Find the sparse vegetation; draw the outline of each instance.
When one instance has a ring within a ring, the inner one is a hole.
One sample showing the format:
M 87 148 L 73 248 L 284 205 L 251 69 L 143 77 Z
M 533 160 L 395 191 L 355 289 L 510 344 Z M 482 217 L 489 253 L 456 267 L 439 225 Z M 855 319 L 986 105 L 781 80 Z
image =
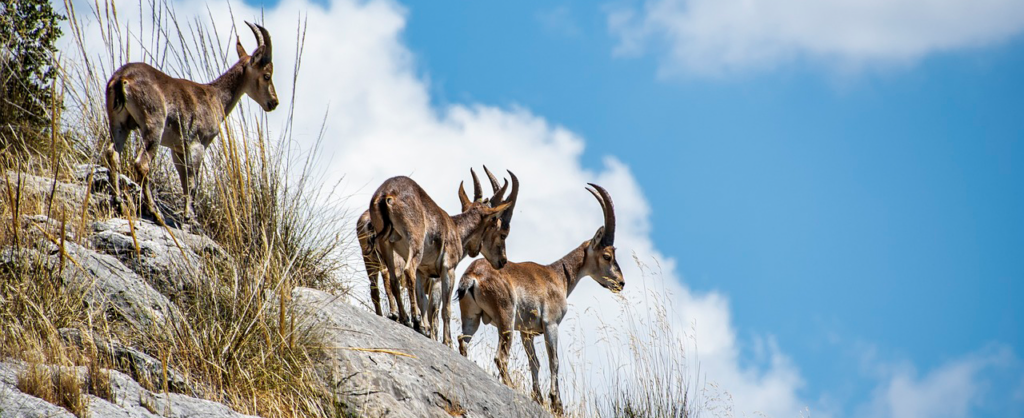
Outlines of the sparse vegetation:
M 53 263 L 48 251 L 35 251 L 41 242 L 60 247 L 67 241 L 88 247 L 89 224 L 115 215 L 89 202 L 26 194 L 16 178 L 8 176 L 0 196 L 0 249 L 11 255 L 0 263 L 0 357 L 19 359 L 29 364 L 18 378 L 19 388 L 82 416 L 86 413 L 85 392 L 111 400 L 109 369 L 120 367 L 87 343 L 78 348 L 63 341 L 57 331 L 66 327 L 92 332 L 140 349 L 163 363 L 165 377 L 171 368 L 182 373 L 210 399 L 223 402 L 239 412 L 279 417 L 344 416 L 346 406 L 335 395 L 321 364 L 324 356 L 319 330 L 300 325 L 289 303 L 291 287 L 302 285 L 344 295 L 347 289 L 343 252 L 350 246 L 341 229 L 324 228 L 323 220 L 340 214 L 314 204 L 320 197 L 309 183 L 311 165 L 285 148 L 289 138 L 270 134 L 264 120 L 254 124 L 258 114 L 247 112 L 244 100 L 236 114 L 227 120 L 222 133 L 208 154 L 197 205 L 198 229 L 218 243 L 225 253 L 203 255 L 203 262 L 188 269 L 197 286 L 174 300 L 185 320 L 158 325 L 158 329 L 140 332 L 83 302 L 84 289 L 68 286 L 62 275 L 77 275 L 75 261 L 61 250 L 59 263 Z M 99 2 L 100 10 L 78 11 L 65 2 L 75 51 L 61 51 L 74 60 L 48 70 L 53 82 L 40 85 L 32 100 L 64 103 L 73 111 L 41 114 L 52 129 L 47 136 L 18 136 L 21 152 L 0 157 L 0 173 L 23 172 L 70 182 L 72 169 L 80 162 L 98 162 L 98 152 L 108 141 L 102 94 L 103 78 L 140 49 L 145 57 L 168 56 L 156 52 L 155 45 L 195 57 L 199 67 L 163 62 L 154 64 L 180 75 L 206 81 L 227 67 L 227 50 L 215 40 L 227 38 L 206 21 L 179 22 L 167 3 L 153 1 L 154 29 L 163 39 L 148 45 L 141 39 L 127 36 L 108 3 Z M 177 177 L 164 150 L 159 153 L 152 176 L 155 195 L 173 223 L 182 209 Z M 106 31 L 105 57 L 96 59 L 84 43 L 86 28 L 84 19 Z M 139 376 L 140 383 L 157 393 L 171 390 L 166 377 L 155 382 Z M 42 214 L 60 224 L 28 222 L 26 216 Z M 122 158 L 134 159 L 134 139 Z M 50 49 L 42 62 L 56 62 Z

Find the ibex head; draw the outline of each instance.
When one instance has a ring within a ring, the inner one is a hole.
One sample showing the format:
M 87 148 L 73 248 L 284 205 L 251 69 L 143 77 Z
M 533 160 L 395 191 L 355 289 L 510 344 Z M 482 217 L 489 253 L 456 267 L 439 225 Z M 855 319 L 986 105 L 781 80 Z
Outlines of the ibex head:
M 517 177 L 509 170 L 512 181 L 512 190 L 508 199 L 504 199 L 504 193 L 508 185 L 507 179 L 504 186 L 499 189 L 493 175 L 484 167 L 490 178 L 494 195 L 487 199 L 483 199 L 480 182 L 475 172 L 471 169 L 474 185 L 474 197 L 471 201 L 465 191 L 464 186 L 460 183 L 459 196 L 463 213 L 477 213 L 483 217 L 475 232 L 466 244 L 464 249 L 469 256 L 475 256 L 481 252 L 493 268 L 500 269 L 508 262 L 505 243 L 510 230 L 510 223 L 518 193 L 519 183 Z
M 614 243 L 615 225 L 615 217 L 612 199 L 605 189 L 593 183 L 588 183 L 593 188 L 587 188 L 599 202 L 603 210 L 604 218 L 604 226 L 600 227 L 586 249 L 584 272 L 604 287 L 616 293 L 624 288 L 625 282 L 616 259 Z
M 246 22 L 256 37 L 258 45 L 251 55 L 247 54 L 239 39 L 236 37 L 236 51 L 244 66 L 243 76 L 245 80 L 245 86 L 244 91 L 267 112 L 274 110 L 279 102 L 272 80 L 273 70 L 271 38 L 268 31 L 261 26 L 252 23 Z

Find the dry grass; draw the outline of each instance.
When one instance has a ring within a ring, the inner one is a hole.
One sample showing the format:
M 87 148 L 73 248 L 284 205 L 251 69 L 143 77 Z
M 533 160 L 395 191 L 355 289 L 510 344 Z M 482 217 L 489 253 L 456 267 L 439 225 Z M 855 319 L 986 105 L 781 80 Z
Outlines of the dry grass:
M 21 392 L 37 397 L 64 408 L 78 417 L 83 418 L 88 416 L 88 400 L 83 391 L 84 384 L 81 380 L 77 371 L 74 367 L 54 367 L 38 364 L 31 364 L 22 372 L 17 375 L 17 387 Z
M 225 254 L 204 254 L 205 261 L 188 269 L 198 285 L 174 300 L 186 319 L 142 334 L 131 332 L 103 313 L 91 311 L 83 301 L 83 289 L 65 286 L 60 274 L 75 274 L 75 262 L 62 251 L 56 268 L 41 252 L 25 251 L 47 241 L 60 249 L 66 239 L 88 246 L 84 236 L 88 225 L 112 214 L 92 208 L 94 202 L 53 199 L 54 194 L 30 195 L 13 179 L 0 185 L 0 247 L 18 254 L 17 261 L 0 265 L 0 357 L 20 358 L 32 364 L 18 381 L 26 391 L 63 406 L 82 417 L 84 409 L 75 398 L 59 399 L 60 393 L 90 393 L 111 401 L 109 362 L 96 353 L 95 346 L 67 347 L 56 330 L 70 327 L 92 332 L 136 347 L 163 361 L 165 378 L 160 382 L 139 382 L 155 391 L 168 391 L 166 375 L 169 367 L 183 374 L 210 399 L 226 403 L 239 412 L 279 417 L 345 416 L 347 406 L 335 396 L 322 364 L 325 357 L 320 330 L 295 325 L 308 322 L 295 317 L 289 302 L 293 286 L 310 286 L 337 294 L 346 292 L 344 254 L 352 241 L 342 230 L 323 227 L 342 217 L 335 209 L 314 204 L 325 201 L 311 185 L 311 161 L 290 153 L 288 132 L 272 137 L 261 111 L 249 112 L 244 98 L 207 154 L 196 204 L 199 230 L 221 245 Z M 203 18 L 181 23 L 167 2 L 150 2 L 149 22 L 126 22 L 151 26 L 150 36 L 129 36 L 111 3 L 99 1 L 97 10 L 76 10 L 66 2 L 75 50 L 61 52 L 72 60 L 62 63 L 59 91 L 68 111 L 51 115 L 55 133 L 47 146 L 25 146 L 29 150 L 46 150 L 0 156 L 0 173 L 19 171 L 69 182 L 75 164 L 98 161 L 99 150 L 109 141 L 101 92 L 107 75 L 141 50 L 146 61 L 174 75 L 208 81 L 232 64 L 233 46 Z M 154 192 L 172 222 L 181 211 L 181 190 L 165 150 L 160 150 L 152 177 Z M 102 32 L 104 52 L 97 56 L 87 46 L 85 21 Z M 40 214 L 58 220 L 59 225 L 28 225 L 23 216 Z M 138 140 L 130 139 L 121 167 L 130 167 Z M 83 365 L 85 379 L 68 371 Z M 57 365 L 57 372 L 49 373 L 45 365 Z

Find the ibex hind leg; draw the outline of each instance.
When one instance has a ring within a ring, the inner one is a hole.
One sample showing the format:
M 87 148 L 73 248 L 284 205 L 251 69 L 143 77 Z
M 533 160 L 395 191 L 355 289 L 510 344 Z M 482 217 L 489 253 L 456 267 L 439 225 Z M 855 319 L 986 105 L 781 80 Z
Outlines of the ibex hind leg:
M 154 159 L 159 148 L 163 131 L 163 125 L 158 126 L 151 126 L 143 130 L 143 146 L 138 155 L 134 164 L 143 196 L 143 206 L 147 210 L 154 216 L 159 223 L 163 224 L 163 218 L 153 198 L 149 183 L 149 178 L 151 171 L 151 164 Z
M 403 275 L 405 279 L 410 305 L 409 313 L 411 317 L 413 329 L 429 338 L 426 328 L 421 324 L 421 318 L 420 309 L 416 292 L 416 275 L 417 267 L 416 263 L 411 262 L 407 262 L 406 269 Z
M 103 153 L 103 160 L 108 169 L 109 181 L 111 188 L 111 202 L 113 207 L 119 214 L 124 215 L 126 208 L 123 203 L 119 179 L 120 166 L 119 162 L 121 153 L 124 151 L 125 144 L 134 124 L 130 116 L 126 118 L 122 117 L 111 116 L 110 125 L 110 131 L 111 141 Z

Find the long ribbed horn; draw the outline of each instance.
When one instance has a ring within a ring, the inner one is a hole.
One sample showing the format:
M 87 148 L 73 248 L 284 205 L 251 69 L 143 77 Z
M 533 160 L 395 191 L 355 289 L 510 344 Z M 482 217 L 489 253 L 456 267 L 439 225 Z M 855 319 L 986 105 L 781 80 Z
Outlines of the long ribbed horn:
M 503 197 L 508 185 L 508 180 L 505 178 L 504 183 L 499 189 L 497 180 L 495 176 L 489 170 L 485 165 L 484 167 L 485 172 L 490 182 L 492 189 L 493 195 L 490 199 L 491 207 L 495 207 L 502 203 Z
M 473 201 L 478 202 L 482 200 L 482 190 L 480 181 L 474 170 L 471 167 L 471 173 L 473 180 L 474 194 Z
M 498 182 L 496 178 L 493 174 L 492 171 L 491 173 L 485 164 L 483 167 L 486 174 L 487 175 L 491 185 L 492 189 L 492 193 L 497 192 L 499 188 L 498 186 Z
M 592 193 L 602 206 L 605 222 L 604 233 L 601 244 L 603 246 L 611 246 L 614 244 L 615 228 L 615 217 L 613 203 L 609 193 L 602 187 L 592 183 L 587 183 L 595 189 L 586 189 Z
M 258 27 L 259 26 L 247 21 L 245 23 L 247 24 L 253 33 L 257 41 L 257 48 L 263 46 L 265 41 L 263 36 L 262 31 L 260 31 Z
M 502 222 L 503 228 L 508 228 L 512 217 L 518 196 L 519 186 L 519 181 L 515 174 L 508 170 L 512 181 L 512 189 L 508 198 L 505 202 L 511 203 L 502 216 Z M 504 188 L 502 190 L 503 193 Z
M 268 31 L 264 27 L 257 25 L 263 36 L 264 45 L 265 49 L 262 61 L 262 64 L 272 63 L 272 46 L 271 37 Z
M 508 190 L 509 182 L 508 178 L 505 179 L 505 183 L 500 188 L 498 185 L 498 177 L 487 169 L 487 166 L 483 166 L 483 172 L 487 173 L 487 179 L 490 180 L 490 192 L 494 193 L 494 196 L 490 197 L 490 207 L 495 207 L 502 204 L 502 201 L 505 197 L 505 191 Z

